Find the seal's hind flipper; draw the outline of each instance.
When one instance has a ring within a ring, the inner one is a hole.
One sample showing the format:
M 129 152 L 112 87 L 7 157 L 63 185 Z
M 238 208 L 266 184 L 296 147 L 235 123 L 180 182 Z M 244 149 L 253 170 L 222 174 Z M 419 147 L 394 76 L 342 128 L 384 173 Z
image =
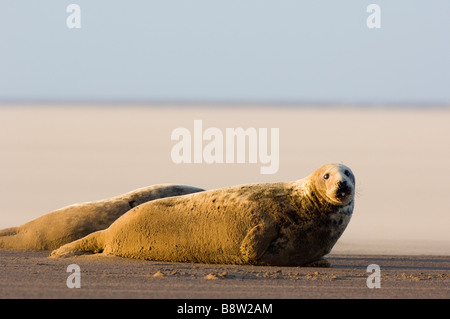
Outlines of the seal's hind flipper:
M 16 236 L 18 233 L 18 227 L 10 227 L 12 228 L 8 228 L 0 230 L 0 248 L 15 248 L 14 244 L 17 237 Z
M 0 236 L 9 236 L 16 235 L 18 232 L 18 227 L 10 227 L 12 228 L 8 228 L 0 230 Z

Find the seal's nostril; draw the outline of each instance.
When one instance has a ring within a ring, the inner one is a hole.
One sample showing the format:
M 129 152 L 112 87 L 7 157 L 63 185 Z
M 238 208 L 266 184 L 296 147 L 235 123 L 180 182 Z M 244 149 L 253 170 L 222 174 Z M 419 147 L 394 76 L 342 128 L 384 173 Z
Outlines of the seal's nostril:
M 346 187 L 347 185 L 347 181 L 338 181 L 338 183 L 337 183 L 339 187 Z

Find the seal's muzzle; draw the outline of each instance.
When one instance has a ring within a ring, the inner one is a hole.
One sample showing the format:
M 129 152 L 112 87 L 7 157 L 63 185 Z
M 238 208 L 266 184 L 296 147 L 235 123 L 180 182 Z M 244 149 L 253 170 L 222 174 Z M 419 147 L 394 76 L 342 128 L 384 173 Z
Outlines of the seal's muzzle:
M 337 184 L 336 197 L 341 200 L 346 197 L 352 193 L 352 187 L 348 185 L 347 181 L 339 181 Z

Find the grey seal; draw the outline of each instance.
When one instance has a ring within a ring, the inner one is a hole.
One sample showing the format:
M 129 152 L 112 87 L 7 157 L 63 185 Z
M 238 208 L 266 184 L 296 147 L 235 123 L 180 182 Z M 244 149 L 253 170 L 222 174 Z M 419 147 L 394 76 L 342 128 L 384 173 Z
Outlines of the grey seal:
M 151 201 L 134 208 L 116 220 L 110 227 L 63 246 L 51 253 L 52 257 L 61 257 L 87 253 L 102 253 L 124 257 L 159 261 L 292 266 L 300 266 L 319 261 L 330 251 L 349 223 L 354 208 L 355 178 L 350 168 L 341 164 L 326 164 L 307 177 L 298 181 L 241 185 Z
M 119 217 L 131 209 L 143 203 L 165 197 L 182 195 L 202 191 L 203 189 L 190 186 L 166 184 L 161 184 L 141 188 L 122 195 L 107 199 L 98 201 L 75 204 L 57 210 L 42 216 L 20 226 L 0 230 L 0 248 L 6 248 L 40 250 L 53 250 L 65 244 L 81 238 L 91 233 L 107 228 Z

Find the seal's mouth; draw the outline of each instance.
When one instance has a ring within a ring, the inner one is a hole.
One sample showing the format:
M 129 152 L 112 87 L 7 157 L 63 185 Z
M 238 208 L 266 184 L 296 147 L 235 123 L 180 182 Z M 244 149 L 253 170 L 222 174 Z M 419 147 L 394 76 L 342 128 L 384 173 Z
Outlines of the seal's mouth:
M 350 195 L 351 191 L 349 190 L 338 190 L 336 193 L 335 197 L 341 200 L 344 199 L 348 196 Z
M 344 183 L 340 183 L 339 181 L 337 189 L 335 193 L 335 197 L 341 201 L 347 198 L 348 196 L 352 194 L 352 187 L 348 186 L 344 181 Z

